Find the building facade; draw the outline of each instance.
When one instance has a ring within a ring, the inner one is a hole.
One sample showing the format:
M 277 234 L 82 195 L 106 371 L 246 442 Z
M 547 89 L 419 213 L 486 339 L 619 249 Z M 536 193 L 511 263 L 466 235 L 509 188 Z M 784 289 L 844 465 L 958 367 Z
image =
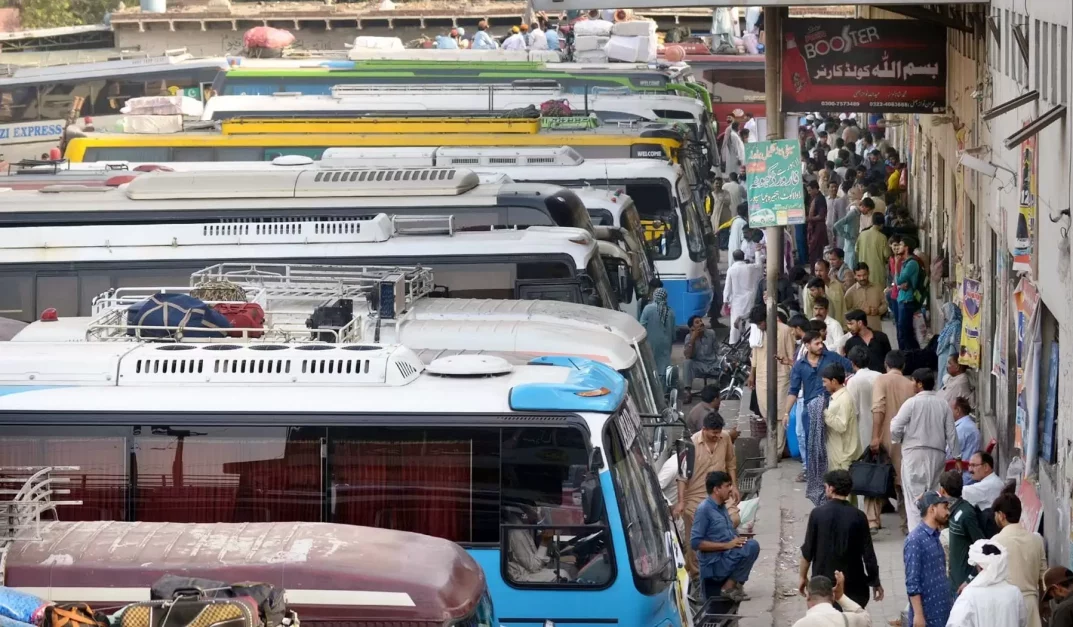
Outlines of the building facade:
M 889 134 L 910 163 L 910 205 L 925 235 L 922 248 L 932 262 L 932 328 L 942 328 L 941 305 L 946 302 L 964 303 L 967 286 L 971 303 L 962 312 L 979 310 L 979 317 L 966 316 L 962 324 L 978 332 L 978 340 L 962 346 L 979 354 L 979 367 L 972 370 L 975 388 L 974 406 L 985 444 L 994 438 L 996 459 L 1001 473 L 1025 478 L 1018 490 L 1029 516 L 1039 515 L 1051 565 L 1070 565 L 1073 469 L 1073 357 L 1073 278 L 1070 271 L 1070 235 L 1071 125 L 1065 110 L 1071 95 L 1070 67 L 1073 63 L 1070 34 L 1073 0 L 993 0 L 990 6 L 961 7 L 946 16 L 962 28 L 947 28 L 948 110 L 943 115 L 890 116 Z M 862 17 L 905 19 L 880 9 L 862 9 Z

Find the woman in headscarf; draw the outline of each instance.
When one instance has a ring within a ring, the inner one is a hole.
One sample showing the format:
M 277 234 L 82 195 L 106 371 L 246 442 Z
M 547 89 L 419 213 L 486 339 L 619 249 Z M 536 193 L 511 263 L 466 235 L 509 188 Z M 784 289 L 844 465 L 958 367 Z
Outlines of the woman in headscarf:
M 949 302 L 943 305 L 942 310 L 945 323 L 938 338 L 936 349 L 939 379 L 936 388 L 940 388 L 948 375 L 946 368 L 950 355 L 959 355 L 962 320 L 961 308 L 953 303 Z
M 979 573 L 964 588 L 954 603 L 946 627 L 1027 627 L 1028 616 L 1020 589 L 1008 581 L 1008 558 L 1005 547 L 986 539 L 975 541 L 969 550 L 968 563 L 977 567 Z
M 648 341 L 654 355 L 657 378 L 662 381 L 665 373 L 671 362 L 671 354 L 675 331 L 675 315 L 667 303 L 667 294 L 664 288 L 660 287 L 653 290 L 653 300 L 644 307 L 640 316 L 640 322 L 646 329 Z

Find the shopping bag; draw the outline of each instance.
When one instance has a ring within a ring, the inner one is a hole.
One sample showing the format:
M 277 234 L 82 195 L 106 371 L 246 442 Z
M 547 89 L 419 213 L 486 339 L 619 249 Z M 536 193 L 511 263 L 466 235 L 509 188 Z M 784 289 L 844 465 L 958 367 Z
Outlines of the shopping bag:
M 889 455 L 881 446 L 878 453 L 873 453 L 871 448 L 867 448 L 860 458 L 851 464 L 849 471 L 853 482 L 852 494 L 872 498 L 884 498 L 894 494 L 895 471 Z

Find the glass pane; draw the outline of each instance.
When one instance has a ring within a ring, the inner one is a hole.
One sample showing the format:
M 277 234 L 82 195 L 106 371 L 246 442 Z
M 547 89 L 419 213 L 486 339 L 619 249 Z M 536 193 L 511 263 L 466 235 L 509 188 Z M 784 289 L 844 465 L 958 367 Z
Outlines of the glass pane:
M 657 574 L 671 563 L 669 549 L 670 529 L 667 521 L 669 514 L 646 454 L 642 446 L 645 438 L 636 436 L 629 445 L 625 446 L 616 422 L 608 434 L 609 454 L 612 476 L 620 505 L 620 511 L 629 549 L 633 570 L 638 577 L 648 578 Z
M 88 274 L 84 273 L 79 275 L 79 287 L 80 291 L 79 302 L 79 316 L 87 316 L 91 314 L 93 300 L 111 288 L 112 282 L 110 274 L 102 273 Z
M 260 161 L 266 158 L 264 149 L 259 147 L 224 147 L 216 149 L 216 153 L 215 160 L 223 162 L 240 161 Z
M 55 308 L 60 316 L 73 316 L 78 315 L 78 276 L 39 276 L 37 278 L 37 289 L 38 299 L 42 310 L 46 308 Z
M 210 162 L 215 160 L 215 149 L 211 147 L 186 147 L 182 148 L 177 148 L 173 149 L 172 154 L 173 160 L 179 162 Z
M 427 534 L 459 542 L 496 542 L 498 538 L 499 472 L 499 434 L 497 429 L 426 429 L 378 427 L 331 428 L 329 444 L 329 468 L 333 495 L 332 522 L 387 528 Z
M 79 470 L 60 474 L 72 480 L 65 488 L 70 490 L 69 494 L 56 496 L 56 500 L 81 501 L 82 505 L 65 505 L 57 507 L 58 519 L 66 521 L 127 520 L 126 505 L 128 494 L 127 439 L 130 429 L 117 427 L 62 427 L 63 434 L 56 434 L 56 427 L 0 427 L 0 467 L 21 466 L 77 466 Z M 3 482 L 3 488 L 11 488 L 15 484 Z M 0 501 L 10 497 L 0 494 Z
M 34 303 L 34 275 L 29 273 L 0 274 L 0 316 L 25 321 L 34 321 L 37 316 L 33 309 Z
M 196 427 L 192 428 L 145 427 L 135 434 L 133 446 L 137 462 L 136 519 L 142 521 L 204 523 L 233 522 L 321 521 L 323 492 L 321 457 L 322 429 Z
M 507 428 L 503 432 L 503 520 L 506 536 L 506 578 L 515 583 L 537 584 L 548 583 L 573 583 L 579 585 L 602 585 L 609 581 L 611 574 L 608 551 L 610 543 L 596 478 L 588 470 L 587 436 L 577 428 Z M 590 498 L 590 510 L 585 510 L 586 493 Z
M 39 119 L 37 112 L 37 97 L 38 91 L 36 87 L 19 87 L 17 88 L 6 88 L 0 89 L 0 123 L 9 123 L 35 121 Z
M 170 161 L 170 149 L 166 147 L 99 147 L 87 149 L 84 161 L 127 161 L 140 163 L 151 162 L 165 162 Z
M 676 259 L 681 256 L 682 246 L 676 225 L 678 220 L 672 201 L 671 190 L 660 184 L 625 185 L 625 192 L 633 199 L 644 233 L 645 240 L 649 247 L 654 260 L 665 260 Z

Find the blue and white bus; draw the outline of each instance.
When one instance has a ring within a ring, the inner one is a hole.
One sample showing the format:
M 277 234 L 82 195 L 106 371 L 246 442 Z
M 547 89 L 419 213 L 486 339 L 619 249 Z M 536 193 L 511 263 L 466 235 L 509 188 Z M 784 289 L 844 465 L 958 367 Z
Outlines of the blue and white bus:
M 57 507 L 59 519 L 214 523 L 286 521 L 332 522 L 413 531 L 463 544 L 485 571 L 500 624 L 540 627 L 545 622 L 586 627 L 614 624 L 660 627 L 691 624 L 684 589 L 676 571 L 678 551 L 673 528 L 646 451 L 647 438 L 623 378 L 610 367 L 579 357 L 542 357 L 520 366 L 489 355 L 456 355 L 425 363 L 405 346 L 228 340 L 147 343 L 121 340 L 90 343 L 10 343 L 0 354 L 0 466 L 71 466 L 69 504 Z

